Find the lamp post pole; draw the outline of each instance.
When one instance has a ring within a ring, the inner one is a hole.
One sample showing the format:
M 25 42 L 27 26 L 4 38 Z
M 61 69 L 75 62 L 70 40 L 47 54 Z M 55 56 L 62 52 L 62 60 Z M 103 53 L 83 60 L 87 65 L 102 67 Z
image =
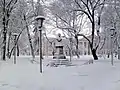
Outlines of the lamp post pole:
M 40 59 L 40 73 L 42 73 L 42 30 L 40 28 L 39 32 L 39 36 L 40 34 L 39 39 L 39 47 L 40 51 L 39 49 Z
M 120 47 L 118 45 L 118 58 L 120 61 Z
M 113 41 L 112 43 L 113 39 L 113 36 L 111 34 L 111 63 L 113 66 Z
M 70 37 L 70 63 L 72 60 L 72 37 Z
M 35 20 L 37 21 L 37 26 L 38 24 L 37 28 L 38 27 L 37 29 L 39 30 L 39 49 L 40 61 L 40 73 L 42 73 L 42 29 L 43 21 L 45 20 L 44 16 L 37 16 Z
M 111 63 L 113 66 L 113 40 L 115 28 L 111 28 L 110 30 L 111 34 Z
M 17 47 L 16 43 L 17 33 L 13 33 L 14 39 L 14 64 L 16 64 L 16 45 Z
M 118 35 L 118 58 L 120 61 L 120 35 Z

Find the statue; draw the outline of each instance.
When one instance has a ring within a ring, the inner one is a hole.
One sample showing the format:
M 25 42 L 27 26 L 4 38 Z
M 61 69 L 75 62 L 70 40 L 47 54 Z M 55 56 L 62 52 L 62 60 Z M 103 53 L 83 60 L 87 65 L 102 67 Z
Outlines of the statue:
M 61 34 L 59 33 L 56 40 L 55 47 L 56 52 L 55 53 L 53 57 L 52 63 L 51 61 L 49 64 L 46 65 L 48 66 L 51 65 L 49 66 L 57 67 L 59 65 L 69 65 L 70 63 L 68 59 L 66 59 L 66 55 L 65 57 L 63 47 Z
M 52 58 L 65 59 L 66 58 L 64 54 L 63 47 L 61 34 L 59 33 L 56 40 L 55 46 L 56 52 L 54 57 Z
M 56 40 L 57 41 L 55 46 L 63 46 L 62 43 L 62 38 L 60 33 L 59 33 Z

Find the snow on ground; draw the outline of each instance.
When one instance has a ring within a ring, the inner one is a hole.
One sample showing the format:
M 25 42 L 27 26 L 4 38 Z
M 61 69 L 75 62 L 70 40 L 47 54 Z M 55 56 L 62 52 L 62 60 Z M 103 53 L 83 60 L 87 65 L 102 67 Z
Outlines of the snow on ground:
M 0 90 L 120 90 L 120 62 L 119 60 L 115 60 L 114 66 L 112 66 L 109 59 L 106 59 L 102 58 L 97 61 L 93 62 L 95 63 L 93 64 L 84 65 L 82 64 L 91 58 L 91 56 L 86 56 L 80 57 L 80 61 L 75 58 L 73 59 L 73 63 L 78 65 L 74 66 L 71 66 L 49 67 L 46 66 L 47 64 L 51 59 L 46 57 L 44 60 L 43 68 L 43 72 L 42 75 L 39 71 L 39 64 L 33 64 L 30 62 L 31 58 L 32 57 L 25 56 L 23 57 L 19 57 L 16 65 L 12 64 L 13 63 L 13 59 L 6 61 L 7 62 L 1 61 L 0 64 Z M 35 60 L 39 60 L 38 56 Z

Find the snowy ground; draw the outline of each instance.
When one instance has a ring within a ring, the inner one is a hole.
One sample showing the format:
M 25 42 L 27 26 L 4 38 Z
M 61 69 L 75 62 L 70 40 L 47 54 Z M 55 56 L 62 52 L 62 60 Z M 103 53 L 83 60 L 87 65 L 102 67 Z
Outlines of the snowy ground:
M 25 56 L 23 57 L 19 57 L 16 65 L 12 64 L 13 59 L 9 60 L 6 62 L 1 61 L 0 64 L 0 90 L 120 90 L 120 61 L 115 59 L 115 61 L 114 66 L 112 66 L 109 59 L 106 59 L 102 58 L 97 61 L 94 62 L 94 64 L 84 65 L 82 64 L 85 62 L 89 59 L 92 57 L 90 56 L 86 56 L 80 57 L 80 60 L 78 60 L 75 58 L 74 57 L 73 63 L 77 65 L 76 66 L 72 66 L 66 67 L 67 66 L 53 67 L 47 67 L 46 64 L 52 59 L 48 58 L 45 58 L 43 68 L 43 72 L 44 73 L 40 74 L 39 69 L 39 64 L 32 64 L 30 61 L 31 57 Z M 36 58 L 36 60 L 39 60 L 39 58 Z

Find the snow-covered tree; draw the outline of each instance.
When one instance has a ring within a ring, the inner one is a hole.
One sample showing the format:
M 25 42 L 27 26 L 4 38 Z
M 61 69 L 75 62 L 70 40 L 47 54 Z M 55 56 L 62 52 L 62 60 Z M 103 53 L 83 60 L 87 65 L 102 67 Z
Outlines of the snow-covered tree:
M 73 0 L 69 0 L 68 2 L 68 0 L 64 1 L 65 0 L 58 0 L 60 1 L 56 1 L 51 4 L 49 8 L 54 16 L 54 19 L 53 20 L 56 25 L 56 29 L 57 28 L 61 29 L 65 37 L 66 36 L 67 38 L 71 38 L 68 40 L 73 43 L 75 45 L 76 49 L 76 54 L 79 58 L 79 50 L 78 46 L 79 44 L 78 37 L 78 33 L 80 33 L 84 28 L 87 23 L 83 13 L 74 11 L 72 10 L 76 8 L 76 6 Z M 72 38 L 76 41 L 72 42 L 74 41 L 70 39 Z
M 54 2 L 50 5 L 52 6 L 51 9 L 53 15 L 55 15 L 56 19 L 57 23 L 56 21 L 57 27 L 58 27 L 62 29 L 63 30 L 67 30 L 72 33 L 72 34 L 76 40 L 76 46 L 78 43 L 78 36 L 82 36 L 88 40 L 91 50 L 92 54 L 94 58 L 94 59 L 98 59 L 97 54 L 96 56 L 96 51 L 99 45 L 100 41 L 99 30 L 100 26 L 100 22 L 102 11 L 104 7 L 105 1 L 107 0 L 59 0 Z M 86 29 L 82 27 L 84 27 L 85 24 L 87 27 L 89 22 L 89 27 L 91 27 L 91 30 L 88 31 L 84 30 L 84 32 L 90 32 L 89 36 L 90 35 L 92 36 L 91 39 L 87 38 L 87 36 L 85 34 L 81 33 L 82 29 Z M 98 45 L 97 43 L 95 47 L 94 45 L 95 33 L 97 33 L 98 39 Z M 85 19 L 87 23 L 86 25 L 85 23 Z
M 0 7 L 2 12 L 0 14 L 2 15 L 1 19 L 2 21 L 1 25 L 2 23 L 2 32 L 1 30 L 2 34 L 2 38 L 3 36 L 2 41 L 2 51 L 1 49 L 2 53 L 2 59 L 5 60 L 6 60 L 6 47 L 7 37 L 8 27 L 9 21 L 12 11 L 15 7 L 15 5 L 17 2 L 17 0 L 0 0 Z

